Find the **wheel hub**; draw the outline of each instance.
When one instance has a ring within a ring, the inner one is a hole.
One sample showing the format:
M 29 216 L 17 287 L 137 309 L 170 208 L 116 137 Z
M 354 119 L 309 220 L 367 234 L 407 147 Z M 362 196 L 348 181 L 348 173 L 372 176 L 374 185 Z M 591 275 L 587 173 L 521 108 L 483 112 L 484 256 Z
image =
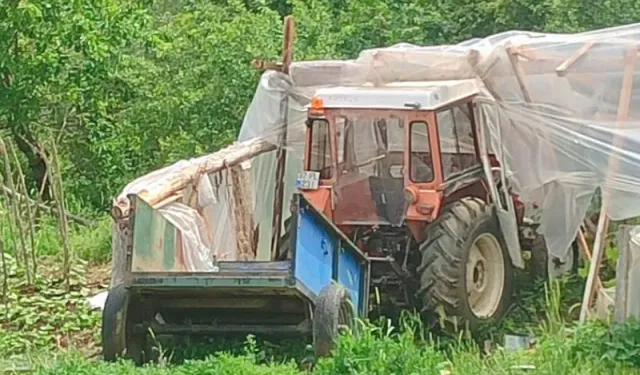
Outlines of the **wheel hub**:
M 477 291 L 481 291 L 484 288 L 485 284 L 485 268 L 484 263 L 482 260 L 478 260 L 475 264 L 473 270 L 473 280 L 474 286 Z

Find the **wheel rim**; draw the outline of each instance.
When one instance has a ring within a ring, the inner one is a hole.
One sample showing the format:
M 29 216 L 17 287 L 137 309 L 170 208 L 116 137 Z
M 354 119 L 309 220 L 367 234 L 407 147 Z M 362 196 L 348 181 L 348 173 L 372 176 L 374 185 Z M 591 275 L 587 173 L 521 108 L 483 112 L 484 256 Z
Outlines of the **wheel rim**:
M 351 305 L 349 301 L 344 301 L 346 302 L 341 303 L 338 316 L 338 332 L 343 333 L 351 329 L 353 321 L 353 310 Z
M 505 273 L 504 256 L 500 245 L 496 237 L 489 233 L 485 233 L 476 239 L 469 252 L 466 267 L 466 284 L 468 303 L 471 310 L 478 318 L 489 318 L 493 316 L 499 307 L 504 291 Z

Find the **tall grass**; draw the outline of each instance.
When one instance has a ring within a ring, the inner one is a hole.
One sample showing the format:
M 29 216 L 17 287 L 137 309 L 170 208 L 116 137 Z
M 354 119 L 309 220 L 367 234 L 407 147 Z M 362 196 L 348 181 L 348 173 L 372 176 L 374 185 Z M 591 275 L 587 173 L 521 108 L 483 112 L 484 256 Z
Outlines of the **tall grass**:
M 417 320 L 408 319 L 398 330 L 385 324 L 366 324 L 357 336 L 346 334 L 340 338 L 332 357 L 320 359 L 311 373 L 320 375 L 385 374 L 463 375 L 498 374 L 583 375 L 587 374 L 608 375 L 640 374 L 637 352 L 640 348 L 637 337 L 640 325 L 633 323 L 611 327 L 594 322 L 579 326 L 563 328 L 564 334 L 543 334 L 534 350 L 520 351 L 508 351 L 499 347 L 490 354 L 483 353 L 475 344 L 463 340 L 449 344 L 445 350 L 438 350 L 433 338 L 424 337 L 421 326 Z M 99 360 L 90 360 L 74 352 L 68 352 L 53 361 L 49 358 L 35 360 L 37 373 L 43 375 L 105 375 L 128 374 L 136 375 L 257 374 L 304 374 L 307 370 L 300 369 L 294 360 L 275 360 L 261 355 L 263 349 L 253 340 L 247 340 L 244 352 L 236 353 L 222 352 L 197 360 L 187 360 L 178 365 L 149 365 L 137 368 L 130 362 L 104 363 Z M 610 348 L 618 346 L 622 348 L 613 355 Z
M 92 264 L 99 264 L 109 262 L 111 255 L 111 218 L 107 215 L 102 215 L 95 220 L 96 225 L 92 227 L 81 226 L 70 223 L 69 230 L 69 242 L 75 257 L 87 261 Z M 44 257 L 53 257 L 62 261 L 62 255 L 57 217 L 47 214 L 41 214 L 33 226 L 34 252 L 36 259 Z M 1 215 L 0 220 L 0 235 L 5 245 L 5 251 L 10 254 L 15 255 L 18 248 L 10 229 L 8 216 Z M 6 210 L 4 201 L 0 199 L 0 214 Z

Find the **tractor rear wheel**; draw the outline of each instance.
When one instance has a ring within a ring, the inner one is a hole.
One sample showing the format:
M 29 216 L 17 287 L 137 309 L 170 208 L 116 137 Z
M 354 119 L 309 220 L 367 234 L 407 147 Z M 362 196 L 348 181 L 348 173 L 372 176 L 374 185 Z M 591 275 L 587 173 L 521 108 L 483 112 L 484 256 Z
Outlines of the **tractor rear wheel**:
M 433 315 L 438 312 L 444 312 L 447 317 L 455 317 L 459 326 L 468 328 L 475 333 L 483 323 L 493 323 L 501 320 L 508 308 L 512 292 L 513 269 L 493 206 L 488 204 L 477 198 L 464 198 L 443 208 L 441 216 L 427 227 L 427 240 L 421 244 L 422 262 L 418 270 L 420 277 L 421 287 L 418 293 L 422 300 L 423 312 Z

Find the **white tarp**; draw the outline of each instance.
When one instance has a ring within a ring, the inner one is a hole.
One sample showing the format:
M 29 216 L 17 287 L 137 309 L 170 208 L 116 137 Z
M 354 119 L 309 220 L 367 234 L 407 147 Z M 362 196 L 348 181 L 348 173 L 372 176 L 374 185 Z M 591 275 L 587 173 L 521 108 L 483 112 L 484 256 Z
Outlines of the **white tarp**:
M 406 44 L 363 51 L 356 60 L 295 62 L 291 68 L 291 78 L 275 72 L 264 73 L 240 130 L 239 141 L 263 136 L 275 143 L 282 132 L 286 114 L 288 129 L 285 210 L 287 216 L 289 198 L 295 187 L 295 177 L 303 164 L 305 106 L 317 88 L 369 84 L 380 85 L 403 81 L 422 81 L 473 78 L 491 105 L 481 109 L 492 113 L 489 129 L 493 151 L 503 147 L 504 157 L 501 163 L 507 170 L 514 192 L 527 201 L 535 201 L 541 203 L 541 231 L 546 237 L 550 253 L 560 257 L 566 254 L 597 188 L 612 199 L 608 213 L 614 221 L 640 215 L 640 98 L 640 86 L 635 65 L 640 37 L 640 24 L 580 34 L 547 34 L 513 31 L 472 40 L 453 46 L 422 47 Z M 251 166 L 254 218 L 259 228 L 258 258 L 266 259 L 270 245 L 275 167 L 275 151 L 254 158 Z M 235 253 L 230 211 L 224 205 L 227 198 L 220 194 L 216 201 L 208 200 L 208 204 L 214 207 L 210 252 L 225 251 L 222 258 L 233 259 Z M 162 183 L 163 172 L 153 172 L 126 188 L 123 194 L 134 192 L 141 184 Z M 628 111 L 620 103 L 625 66 L 631 74 Z M 192 248 L 200 250 L 207 241 L 195 239 Z M 564 75 L 555 71 L 564 63 L 569 66 Z M 588 51 L 568 65 L 583 49 Z M 195 163 L 197 159 L 180 163 Z

